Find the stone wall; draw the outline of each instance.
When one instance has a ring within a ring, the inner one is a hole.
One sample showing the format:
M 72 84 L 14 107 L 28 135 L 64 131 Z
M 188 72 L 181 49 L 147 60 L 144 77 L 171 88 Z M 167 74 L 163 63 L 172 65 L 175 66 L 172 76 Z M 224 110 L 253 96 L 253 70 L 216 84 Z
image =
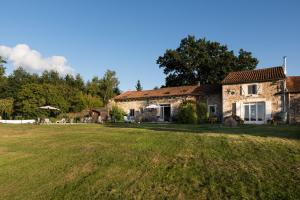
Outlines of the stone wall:
M 170 104 L 171 106 L 171 116 L 173 116 L 177 114 L 179 105 L 184 101 L 186 100 L 190 100 L 200 102 L 198 101 L 205 103 L 207 107 L 207 105 L 217 105 L 217 113 L 220 117 L 222 113 L 222 107 L 221 94 L 213 94 L 213 95 L 197 97 L 193 96 L 183 97 L 173 97 L 157 98 L 153 98 L 138 100 L 133 100 L 113 101 L 109 103 L 108 108 L 110 109 L 112 105 L 116 105 L 121 108 L 127 113 L 129 113 L 130 109 L 134 109 L 135 111 L 139 111 L 149 105 L 153 104 L 157 105 L 162 104 Z
M 289 106 L 289 122 L 292 123 L 300 123 L 300 93 L 292 93 L 290 94 L 289 95 L 289 101 L 290 99 Z
M 250 83 L 251 84 L 258 84 L 258 94 L 254 95 L 248 95 L 246 90 L 249 84 L 244 84 L 222 85 L 222 93 L 223 97 L 222 101 L 223 111 L 223 117 L 229 116 L 233 114 L 233 103 L 237 103 L 260 102 L 266 102 L 269 106 L 271 112 L 269 118 L 271 118 L 274 114 L 282 111 L 283 105 L 282 106 L 283 99 L 283 95 L 279 94 L 283 87 L 282 81 L 271 81 L 273 82 Z
M 213 94 L 206 96 L 202 96 L 198 98 L 198 102 L 202 102 L 206 104 L 208 110 L 208 106 L 211 105 L 216 105 L 217 111 L 217 113 L 216 113 L 219 118 L 223 117 L 222 116 L 222 98 L 221 94 Z
M 134 109 L 135 111 L 139 111 L 149 105 L 156 104 L 154 105 L 166 104 L 170 104 L 171 108 L 171 116 L 173 116 L 177 113 L 179 105 L 185 100 L 191 100 L 196 101 L 196 98 L 192 96 L 188 96 L 190 97 L 177 97 L 157 98 L 153 98 L 138 100 L 128 100 L 118 101 L 110 103 L 111 105 L 114 104 L 121 108 L 128 114 L 130 109 Z

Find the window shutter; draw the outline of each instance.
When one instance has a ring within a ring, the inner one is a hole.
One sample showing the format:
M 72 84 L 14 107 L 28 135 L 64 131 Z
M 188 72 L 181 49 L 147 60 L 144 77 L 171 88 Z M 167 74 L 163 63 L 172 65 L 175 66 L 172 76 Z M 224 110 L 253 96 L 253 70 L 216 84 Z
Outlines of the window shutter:
M 241 116 L 241 103 L 240 102 L 236 102 L 235 104 L 236 110 L 236 116 L 242 117 Z
M 257 84 L 257 94 L 262 94 L 262 84 Z
M 247 85 L 243 85 L 243 89 L 244 95 L 248 95 L 248 86 Z
M 247 89 L 247 94 L 253 94 L 253 89 L 252 85 L 248 85 L 246 89 Z
M 265 102 L 266 106 L 266 121 L 272 118 L 272 102 L 271 101 L 267 101 Z
M 243 85 L 241 86 L 240 87 L 240 94 L 242 95 L 246 95 L 247 93 L 247 85 Z

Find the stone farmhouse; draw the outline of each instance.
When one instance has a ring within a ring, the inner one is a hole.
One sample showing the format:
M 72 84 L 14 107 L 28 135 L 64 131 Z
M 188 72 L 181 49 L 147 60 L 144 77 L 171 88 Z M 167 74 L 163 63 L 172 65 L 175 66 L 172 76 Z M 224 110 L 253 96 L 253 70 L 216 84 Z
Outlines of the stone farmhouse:
M 172 87 L 163 88 L 155 90 L 133 91 L 127 91 L 117 96 L 110 102 L 110 106 L 115 105 L 119 106 L 127 113 L 129 118 L 134 119 L 137 114 L 142 112 L 148 108 L 153 108 L 157 110 L 157 115 L 158 121 L 172 121 L 172 117 L 176 115 L 179 106 L 183 101 L 188 100 L 205 103 L 209 114 L 217 117 L 222 121 L 225 117 L 233 115 L 239 116 L 247 124 L 265 124 L 267 121 L 279 116 L 285 121 L 291 123 L 300 123 L 300 76 L 287 77 L 285 71 L 285 67 L 274 67 L 247 71 L 232 72 L 227 75 L 220 85 L 200 85 Z
M 284 120 L 292 123 L 297 121 L 300 122 L 299 117 L 300 116 L 299 103 L 297 104 L 298 110 L 293 111 L 292 108 L 300 94 L 300 84 L 299 86 L 300 77 L 286 77 L 283 67 L 275 67 L 271 68 L 261 69 L 256 70 L 235 72 L 230 72 L 222 82 L 222 111 L 223 117 L 234 115 L 241 117 L 245 122 L 251 124 L 263 124 L 279 115 Z

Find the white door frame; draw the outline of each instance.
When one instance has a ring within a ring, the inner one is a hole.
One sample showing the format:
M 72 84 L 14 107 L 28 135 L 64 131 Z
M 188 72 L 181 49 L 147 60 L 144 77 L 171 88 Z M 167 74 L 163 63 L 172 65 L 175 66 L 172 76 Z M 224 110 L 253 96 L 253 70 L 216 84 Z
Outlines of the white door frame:
M 172 109 L 171 104 L 159 104 L 160 108 L 159 109 L 159 121 L 164 121 L 165 116 L 164 115 L 164 107 L 170 107 L 170 119 L 172 116 Z
M 245 103 L 247 102 L 242 103 L 242 107 L 241 108 L 242 112 L 242 116 L 241 116 L 244 121 L 245 124 L 264 124 L 266 121 L 266 102 L 262 102 L 261 101 L 257 102 L 249 102 Z M 258 103 L 264 103 L 264 119 L 262 121 L 258 121 Z M 251 106 L 252 106 L 255 105 L 255 113 L 256 117 L 255 115 L 256 120 L 255 121 L 251 120 Z M 249 121 L 246 121 L 245 118 L 245 106 L 248 105 L 248 110 L 249 108 L 248 113 Z

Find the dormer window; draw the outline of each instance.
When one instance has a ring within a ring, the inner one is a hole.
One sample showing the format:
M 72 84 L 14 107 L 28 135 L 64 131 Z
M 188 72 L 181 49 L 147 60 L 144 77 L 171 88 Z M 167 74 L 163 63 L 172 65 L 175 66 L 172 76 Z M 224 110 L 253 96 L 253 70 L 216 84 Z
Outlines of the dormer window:
M 248 94 L 257 94 L 257 85 L 255 84 L 251 85 L 248 85 Z

